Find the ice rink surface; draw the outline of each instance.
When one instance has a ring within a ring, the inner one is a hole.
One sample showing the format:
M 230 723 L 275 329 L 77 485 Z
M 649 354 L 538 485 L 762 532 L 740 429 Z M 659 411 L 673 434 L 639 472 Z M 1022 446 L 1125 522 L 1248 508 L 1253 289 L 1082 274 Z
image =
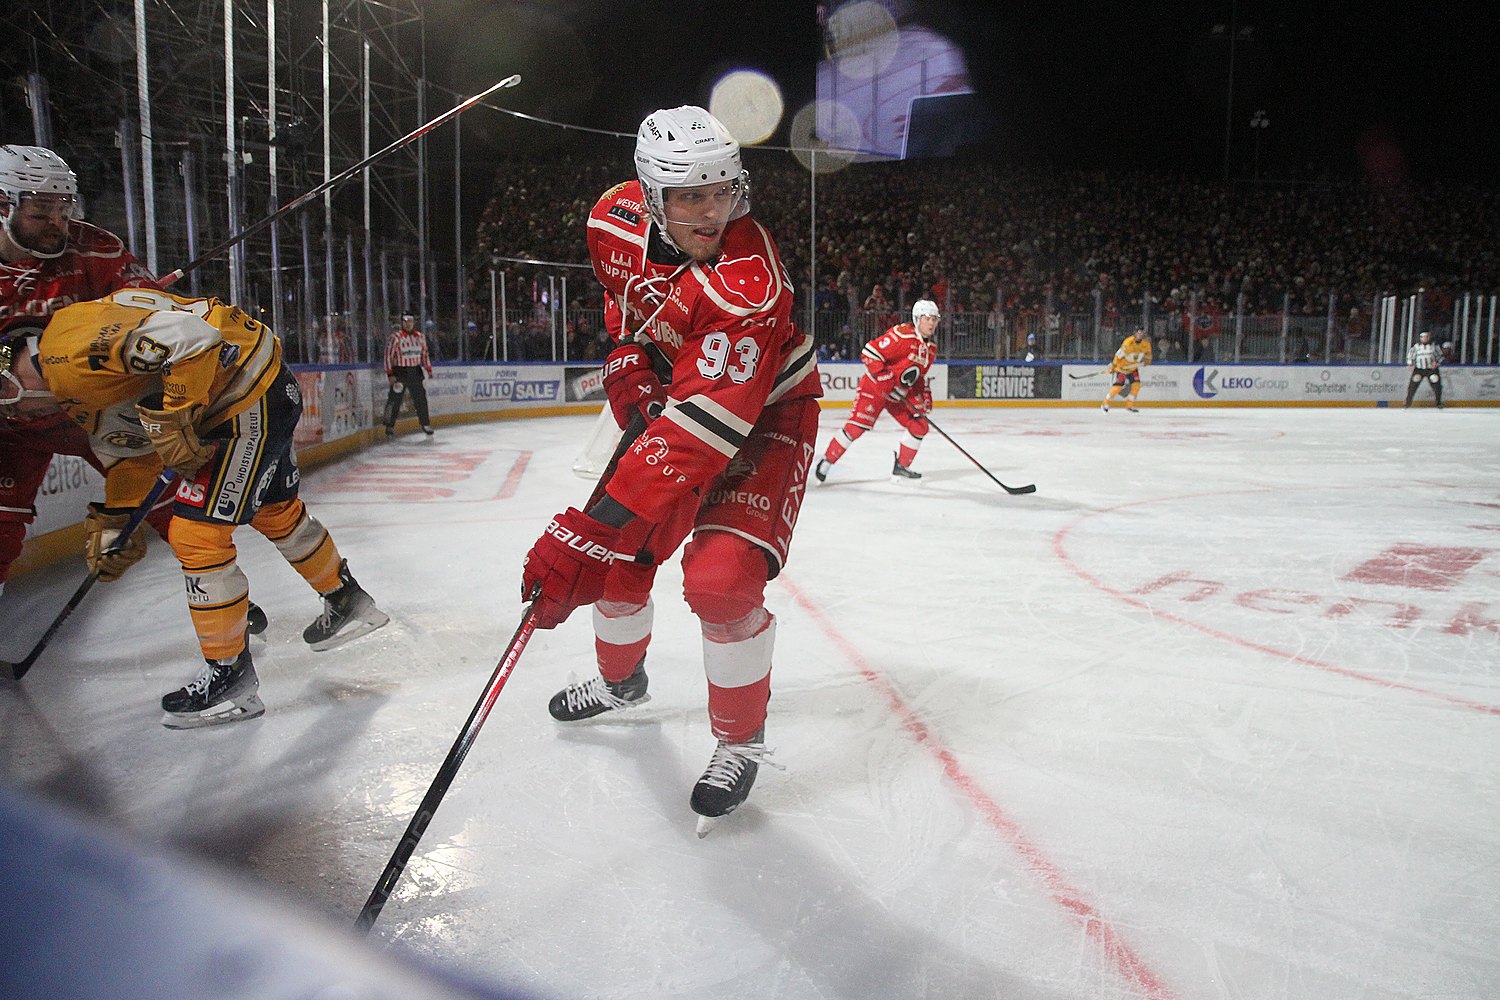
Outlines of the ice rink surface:
M 918 455 L 919 484 L 888 481 L 896 428 L 883 419 L 807 497 L 788 568 L 767 592 L 779 625 L 767 739 L 784 771 L 764 767 L 748 804 L 699 841 L 687 795 L 711 754 L 698 628 L 682 601 L 676 560 L 659 574 L 649 705 L 607 720 L 562 728 L 545 711 L 551 693 L 594 668 L 588 615 L 533 638 L 376 926 L 372 939 L 546 998 L 888 998 L 1347 1000 L 1500 997 L 1500 409 L 1150 409 L 1137 414 L 1064 409 L 939 409 L 940 426 L 1006 484 L 1037 483 L 1034 496 L 1009 497 L 936 433 Z M 579 416 L 441 428 L 435 440 L 403 437 L 307 475 L 304 494 L 392 625 L 341 648 L 313 654 L 299 636 L 320 605 L 262 537 L 240 530 L 241 563 L 272 625 L 252 646 L 267 712 L 259 720 L 186 733 L 160 727 L 158 699 L 199 670 L 175 560 L 159 539 L 122 584 L 97 587 L 26 680 L 0 690 L 0 780 L 78 807 L 145 842 L 199 853 L 341 925 L 353 921 L 519 621 L 519 563 L 550 515 L 591 492 L 570 470 L 593 419 Z M 20 659 L 82 578 L 81 561 L 15 580 L 0 602 L 6 658 Z M 819 451 L 848 411 L 825 411 Z

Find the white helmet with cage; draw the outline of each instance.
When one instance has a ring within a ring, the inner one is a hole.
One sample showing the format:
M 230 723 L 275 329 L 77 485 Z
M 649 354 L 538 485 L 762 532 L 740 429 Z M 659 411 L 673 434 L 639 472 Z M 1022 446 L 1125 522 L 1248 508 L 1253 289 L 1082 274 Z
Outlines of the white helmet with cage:
M 65 161 L 53 151 L 39 146 L 0 145 L 0 207 L 8 206 L 12 210 L 5 212 L 3 224 L 8 235 L 19 245 L 38 258 L 54 258 L 61 255 L 62 249 L 51 253 L 41 252 L 22 243 L 13 229 L 14 210 L 24 198 L 40 196 L 64 202 L 65 217 L 70 219 L 79 217 L 78 187 L 76 175 Z
M 749 178 L 741 163 L 739 144 L 719 120 L 703 108 L 691 105 L 656 111 L 643 121 L 638 131 L 635 153 L 636 169 L 647 209 L 663 235 L 667 239 L 664 191 L 669 188 L 685 188 L 726 181 L 737 186 L 738 199 L 729 216 L 732 221 L 749 213 Z

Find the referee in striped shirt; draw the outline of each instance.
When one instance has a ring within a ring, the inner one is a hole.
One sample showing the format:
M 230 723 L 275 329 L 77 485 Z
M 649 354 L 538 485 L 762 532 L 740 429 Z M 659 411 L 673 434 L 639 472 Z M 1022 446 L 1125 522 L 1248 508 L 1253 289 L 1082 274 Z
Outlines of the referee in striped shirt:
M 1442 357 L 1441 347 L 1433 342 L 1429 332 L 1423 330 L 1419 335 L 1418 341 L 1409 347 L 1407 360 L 1411 369 L 1404 408 L 1410 408 L 1417 390 L 1424 380 L 1431 384 L 1437 408 L 1443 408 L 1441 375 L 1439 370 Z
M 385 369 L 390 386 L 383 416 L 386 436 L 391 437 L 394 433 L 393 427 L 402 407 L 403 396 L 409 392 L 424 434 L 433 435 L 424 383 L 424 371 L 427 376 L 433 374 L 424 333 L 415 329 L 415 315 L 403 314 L 399 328 L 391 333 L 385 357 Z

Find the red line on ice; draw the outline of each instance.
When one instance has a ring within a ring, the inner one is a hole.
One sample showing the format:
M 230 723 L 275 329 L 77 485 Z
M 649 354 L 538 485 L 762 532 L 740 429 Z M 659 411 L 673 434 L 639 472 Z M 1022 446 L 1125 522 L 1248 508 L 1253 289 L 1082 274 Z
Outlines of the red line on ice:
M 1174 1000 L 1175 996 L 1125 941 L 1113 925 L 1105 918 L 1023 832 L 1017 823 L 993 800 L 885 678 L 870 666 L 862 654 L 783 573 L 778 579 L 797 603 L 851 662 L 858 674 L 881 694 L 904 728 L 935 758 L 946 775 L 1006 842 L 1022 857 L 1031 871 L 1041 880 L 1053 901 L 1079 919 L 1087 936 L 1098 945 L 1119 973 L 1152 1000 Z

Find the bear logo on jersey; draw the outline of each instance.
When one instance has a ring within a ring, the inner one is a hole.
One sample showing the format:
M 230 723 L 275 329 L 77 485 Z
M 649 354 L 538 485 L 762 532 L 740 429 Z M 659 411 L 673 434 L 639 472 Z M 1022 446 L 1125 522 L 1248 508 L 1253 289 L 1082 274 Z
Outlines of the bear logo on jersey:
M 724 259 L 718 265 L 719 286 L 731 304 L 752 309 L 762 308 L 770 301 L 773 285 L 772 274 L 765 259 L 760 254 L 742 258 Z

